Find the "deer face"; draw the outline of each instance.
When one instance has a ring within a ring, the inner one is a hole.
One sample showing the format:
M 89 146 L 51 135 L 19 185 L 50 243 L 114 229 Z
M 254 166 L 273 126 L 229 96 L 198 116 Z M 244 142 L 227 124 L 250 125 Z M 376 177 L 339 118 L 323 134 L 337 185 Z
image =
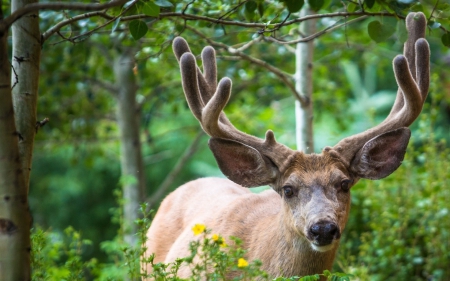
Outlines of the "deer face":
M 282 198 L 284 215 L 288 222 L 288 226 L 295 233 L 305 238 L 310 242 L 313 249 L 323 252 L 329 250 L 334 247 L 339 240 L 347 222 L 350 206 L 350 188 L 356 181 L 350 174 L 342 163 L 337 159 L 331 157 L 327 154 L 314 155 L 306 155 L 299 152 L 293 158 L 292 165 L 287 171 L 275 188 Z

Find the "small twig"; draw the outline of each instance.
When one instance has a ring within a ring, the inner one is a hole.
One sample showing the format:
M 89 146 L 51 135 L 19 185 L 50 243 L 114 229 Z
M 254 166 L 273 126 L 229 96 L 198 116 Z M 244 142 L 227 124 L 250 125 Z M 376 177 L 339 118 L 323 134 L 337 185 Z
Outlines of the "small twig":
M 432 17 L 433 19 L 433 14 L 435 11 L 439 2 L 439 0 L 437 0 L 434 6 L 433 7 L 433 8 L 427 21 L 427 22 L 431 21 Z
M 248 0 L 244 0 L 246 1 L 243 1 L 239 3 L 234 7 L 218 18 L 218 20 L 222 20 L 223 19 L 230 14 L 234 12 L 240 7 L 246 3 L 248 2 Z
M 347 25 L 367 18 L 369 16 L 362 16 L 355 19 L 339 24 L 338 23 L 339 21 L 332 25 L 318 32 L 303 38 L 293 40 L 289 41 L 281 41 L 273 37 L 266 37 L 264 38 L 268 40 L 276 43 L 285 45 L 290 44 L 294 44 L 307 42 L 317 38 L 323 35 L 339 28 Z
M 45 118 L 41 121 L 37 121 L 35 127 L 36 133 L 38 132 L 39 128 L 43 127 L 43 126 L 49 122 L 49 118 L 45 117 L 47 118 Z
M 264 28 L 257 32 L 260 34 L 262 34 L 266 32 L 274 32 L 278 30 L 282 27 L 283 27 L 289 17 L 290 17 L 291 13 L 288 13 L 287 15 L 281 23 L 274 28 L 272 29 L 266 30 L 266 28 Z M 278 15 L 277 16 L 278 18 Z
M 185 13 L 189 6 L 195 2 L 195 0 L 193 0 L 187 4 L 186 5 L 183 10 L 181 14 L 184 15 L 185 15 Z
M 259 36 L 246 43 L 240 47 L 235 49 L 236 52 L 242 52 L 250 47 L 257 42 L 261 41 L 262 37 L 263 36 Z
M 13 71 L 15 79 L 15 81 L 11 88 L 12 90 L 19 82 L 19 78 L 17 73 L 13 65 L 11 63 L 11 67 Z

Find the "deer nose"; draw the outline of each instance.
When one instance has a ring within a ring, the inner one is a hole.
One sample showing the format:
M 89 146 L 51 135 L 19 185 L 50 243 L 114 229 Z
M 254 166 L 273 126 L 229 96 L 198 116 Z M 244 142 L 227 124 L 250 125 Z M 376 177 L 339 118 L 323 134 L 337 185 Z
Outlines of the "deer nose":
M 313 238 L 320 246 L 324 246 L 329 244 L 335 239 L 339 239 L 340 237 L 340 231 L 338 226 L 334 223 L 332 222 L 322 221 L 312 225 L 309 230 L 310 234 Z

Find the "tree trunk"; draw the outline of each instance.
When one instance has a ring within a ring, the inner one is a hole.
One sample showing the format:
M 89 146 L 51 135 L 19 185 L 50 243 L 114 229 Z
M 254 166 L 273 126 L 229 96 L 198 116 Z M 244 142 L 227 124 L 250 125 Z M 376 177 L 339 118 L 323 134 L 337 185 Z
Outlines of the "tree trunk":
M 296 47 L 296 73 L 295 71 L 296 91 L 306 98 L 308 102 L 303 104 L 302 105 L 298 99 L 295 103 L 296 129 L 296 135 L 297 149 L 302 151 L 305 153 L 310 153 L 314 152 L 313 127 L 313 107 L 312 96 L 313 86 L 312 81 L 313 59 L 313 40 L 306 43 L 298 43 Z M 316 20 L 308 20 L 300 23 L 300 32 L 303 36 L 315 33 Z M 313 12 L 306 2 L 300 13 L 300 17 L 313 14 Z
M 136 95 L 137 87 L 133 71 L 134 63 L 134 58 L 130 51 L 124 51 L 116 61 L 114 66 L 116 83 L 118 88 L 117 99 L 117 109 L 116 114 L 120 132 L 121 152 L 121 168 L 122 172 L 121 179 L 123 190 L 123 203 L 124 217 L 123 228 L 124 240 L 129 246 L 137 246 L 137 227 L 134 221 L 139 218 L 139 204 L 144 200 L 145 196 L 144 192 L 145 188 L 145 178 L 139 130 L 139 123 L 140 117 L 136 100 Z
M 39 28 L 39 17 L 37 12 L 23 17 L 14 23 L 12 27 L 12 41 L 13 45 L 12 54 L 12 61 L 13 73 L 12 82 L 13 88 L 12 90 L 17 132 L 20 134 L 19 148 L 21 164 L 26 187 L 28 192 L 35 133 L 36 134 L 38 84 L 39 82 L 39 71 L 41 48 L 41 36 Z M 14 0 L 12 3 L 12 11 L 16 10 L 28 4 L 38 2 L 34 0 Z
M 11 66 L 8 56 L 8 45 L 7 41 L 8 31 L 0 28 L 0 254 L 0 280 L 5 281 L 30 280 L 30 217 L 28 205 L 27 188 L 24 175 L 28 174 L 22 167 L 20 159 L 19 148 L 19 136 L 16 129 L 11 88 Z M 1 14 L 0 18 L 4 18 Z

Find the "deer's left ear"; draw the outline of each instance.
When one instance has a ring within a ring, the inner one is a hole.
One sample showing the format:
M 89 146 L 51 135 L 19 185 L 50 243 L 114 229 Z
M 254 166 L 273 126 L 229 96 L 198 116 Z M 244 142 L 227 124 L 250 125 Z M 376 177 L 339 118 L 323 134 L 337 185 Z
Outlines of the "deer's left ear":
M 371 179 L 374 180 L 383 178 L 389 175 L 397 169 L 401 164 L 403 160 L 411 133 L 409 129 L 405 127 L 403 127 L 377 136 L 366 142 L 364 146 L 357 152 L 351 163 L 350 167 L 351 171 L 361 178 Z

